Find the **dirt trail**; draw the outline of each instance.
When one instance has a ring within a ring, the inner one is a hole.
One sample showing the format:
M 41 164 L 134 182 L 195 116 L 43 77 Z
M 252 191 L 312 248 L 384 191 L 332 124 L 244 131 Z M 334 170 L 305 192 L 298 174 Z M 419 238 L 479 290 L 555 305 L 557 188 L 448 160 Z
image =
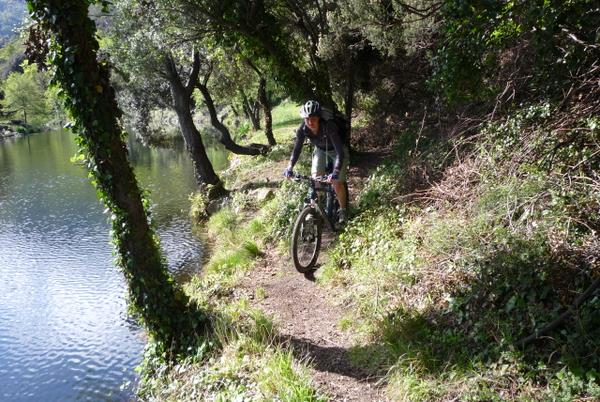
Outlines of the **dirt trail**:
M 345 307 L 333 304 L 331 297 L 323 287 L 317 285 L 311 275 L 302 275 L 295 270 L 288 254 L 280 255 L 273 249 L 269 249 L 252 270 L 247 273 L 236 292 L 240 296 L 244 295 L 252 299 L 255 305 L 273 317 L 278 326 L 282 340 L 289 343 L 299 358 L 307 359 L 311 364 L 314 384 L 334 401 L 386 401 L 382 386 L 364 370 L 353 365 L 349 358 L 349 349 L 352 345 L 351 340 L 347 334 L 339 328 L 339 323 L 345 313 Z M 385 155 L 379 154 L 361 154 L 361 168 L 350 167 L 350 190 L 352 194 L 356 187 L 368 174 L 370 168 L 378 163 Z M 330 235 L 324 241 L 324 249 L 319 258 L 319 264 L 323 264 L 329 243 L 335 239 Z M 318 268 L 315 274 L 318 278 L 319 272 Z

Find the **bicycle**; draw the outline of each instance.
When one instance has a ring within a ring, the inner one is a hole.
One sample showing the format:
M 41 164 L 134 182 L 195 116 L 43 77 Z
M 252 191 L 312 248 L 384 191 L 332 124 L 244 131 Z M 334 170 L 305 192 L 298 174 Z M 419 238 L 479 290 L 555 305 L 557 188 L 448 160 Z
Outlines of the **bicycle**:
M 294 173 L 292 179 L 299 181 L 307 181 L 309 184 L 309 190 L 294 224 L 291 237 L 291 253 L 295 268 L 302 273 L 306 273 L 312 270 L 317 261 L 320 250 L 324 223 L 326 223 L 331 231 L 334 232 L 339 228 L 336 227 L 339 208 L 339 204 L 331 183 L 327 180 L 327 176 L 321 176 L 313 178 Z M 324 205 L 319 201 L 318 192 L 325 193 Z

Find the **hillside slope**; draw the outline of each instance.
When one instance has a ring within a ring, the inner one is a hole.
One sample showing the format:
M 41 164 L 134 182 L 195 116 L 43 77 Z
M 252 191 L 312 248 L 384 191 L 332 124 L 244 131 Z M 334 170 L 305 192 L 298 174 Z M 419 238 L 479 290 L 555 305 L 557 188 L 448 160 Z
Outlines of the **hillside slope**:
M 435 125 L 421 124 L 402 132 L 387 153 L 361 153 L 382 156 L 382 164 L 369 158 L 353 158 L 353 218 L 339 238 L 331 238 L 315 274 L 316 283 L 294 271 L 287 253 L 287 241 L 293 216 L 305 189 L 278 178 L 290 152 L 292 126 L 282 127 L 276 135 L 281 144 L 267 157 L 236 162 L 227 174 L 234 196 L 205 225 L 211 249 L 204 273 L 189 284 L 187 292 L 219 318 L 215 353 L 171 369 L 168 375 L 144 385 L 143 392 L 164 398 L 185 399 L 202 392 L 206 399 L 367 400 L 592 400 L 600 396 L 597 371 L 599 346 L 598 295 L 593 293 L 559 326 L 540 339 L 523 345 L 519 342 L 540 330 L 567 309 L 599 276 L 600 149 L 597 93 L 589 93 L 566 105 L 545 103 L 526 105 L 513 114 L 470 127 L 462 134 L 441 136 Z M 308 169 L 309 155 L 305 153 L 299 169 Z M 357 137 L 373 132 L 367 127 L 357 130 Z M 216 372 L 228 379 L 214 383 Z

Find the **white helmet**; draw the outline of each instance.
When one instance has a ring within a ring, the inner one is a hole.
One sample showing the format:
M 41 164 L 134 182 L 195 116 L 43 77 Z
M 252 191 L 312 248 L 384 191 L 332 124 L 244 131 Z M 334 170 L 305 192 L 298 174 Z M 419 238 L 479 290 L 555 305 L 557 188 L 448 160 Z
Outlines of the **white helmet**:
M 306 118 L 311 116 L 320 115 L 321 111 L 321 107 L 319 103 L 317 101 L 309 100 L 300 108 L 300 115 L 302 118 Z

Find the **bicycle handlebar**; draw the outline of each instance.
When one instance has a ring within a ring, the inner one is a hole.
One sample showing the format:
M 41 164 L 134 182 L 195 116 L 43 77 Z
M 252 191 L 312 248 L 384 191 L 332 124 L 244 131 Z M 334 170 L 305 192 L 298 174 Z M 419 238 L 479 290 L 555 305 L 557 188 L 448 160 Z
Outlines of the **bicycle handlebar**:
M 312 177 L 299 174 L 300 173 L 293 172 L 292 177 L 292 179 L 298 181 L 303 180 L 311 182 L 314 181 L 314 182 L 318 182 L 326 184 L 331 184 L 329 180 L 327 175 Z

